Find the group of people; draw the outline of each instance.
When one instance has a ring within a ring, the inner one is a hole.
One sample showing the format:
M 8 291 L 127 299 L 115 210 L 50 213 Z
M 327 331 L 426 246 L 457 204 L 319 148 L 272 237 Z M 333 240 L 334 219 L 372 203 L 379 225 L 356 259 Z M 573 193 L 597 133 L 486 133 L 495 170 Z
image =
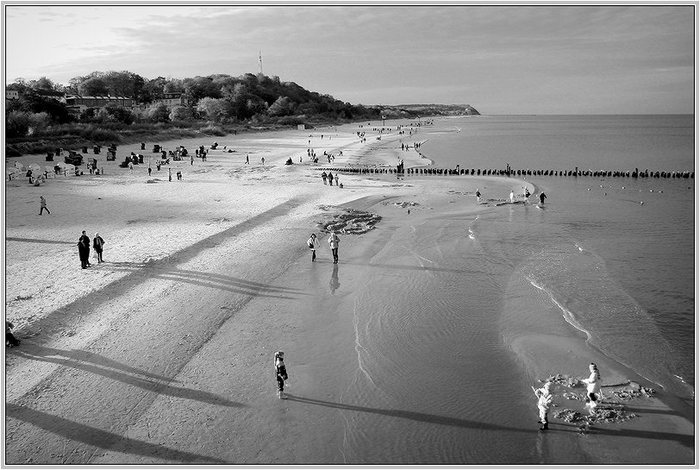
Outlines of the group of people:
M 340 239 L 335 231 L 331 231 L 328 240 L 327 240 L 331 250 L 333 257 L 333 264 L 338 264 L 338 251 Z M 316 249 L 319 245 L 318 239 L 315 233 L 312 233 L 310 237 L 307 241 L 307 245 L 311 251 L 312 255 L 311 261 L 314 262 L 316 259 Z
M 98 233 L 95 233 L 95 238 L 91 241 L 85 230 L 83 230 L 77 244 L 82 269 L 85 269 L 91 266 L 89 259 L 91 244 L 93 249 L 95 250 L 95 257 L 99 264 L 103 262 L 102 254 L 105 241 Z
M 277 384 L 278 398 L 283 399 L 287 398 L 284 392 L 285 383 L 288 379 L 288 376 L 284 362 L 284 352 L 280 351 L 274 352 L 274 367 Z M 338 250 L 340 239 L 335 231 L 331 231 L 328 239 L 328 243 L 331 249 L 334 261 L 334 264 L 338 264 Z M 307 242 L 307 244 L 312 254 L 312 262 L 315 262 L 316 258 L 316 250 L 319 245 L 319 240 L 315 233 L 312 233 Z
M 595 363 L 590 363 L 589 368 L 590 373 L 589 377 L 580 381 L 586 384 L 587 390 L 585 400 L 586 405 L 589 409 L 590 413 L 594 415 L 599 399 L 601 383 L 600 371 Z M 533 390 L 538 400 L 537 405 L 539 413 L 539 423 L 541 424 L 540 431 L 548 430 L 548 413 L 553 401 L 552 389 L 553 383 L 548 381 L 541 388 Z
M 336 186 L 340 187 L 339 180 L 339 176 L 337 172 L 334 176 L 330 170 L 327 174 L 324 170 L 321 175 L 324 185 L 328 183 L 331 187 L 333 184 L 334 178 L 335 180 Z

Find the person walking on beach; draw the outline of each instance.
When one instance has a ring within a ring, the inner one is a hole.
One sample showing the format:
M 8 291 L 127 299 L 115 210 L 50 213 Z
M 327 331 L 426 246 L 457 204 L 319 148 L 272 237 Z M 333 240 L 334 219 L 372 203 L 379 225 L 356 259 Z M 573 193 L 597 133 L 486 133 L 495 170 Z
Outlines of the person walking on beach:
M 48 210 L 45 197 L 42 194 L 40 197 L 40 214 L 38 215 L 42 215 L 42 214 L 45 209 L 50 216 L 50 211 Z
M 481 201 L 481 194 L 478 188 L 477 188 L 475 193 L 477 200 L 478 203 L 482 202 Z
M 328 178 L 329 185 L 332 186 L 333 184 L 333 174 L 329 171 L 327 176 Z
M 536 389 L 533 386 L 533 390 L 538 399 L 537 405 L 539 413 L 539 422 L 541 425 L 540 430 L 544 431 L 548 429 L 548 412 L 552 403 L 553 398 L 551 391 L 552 382 L 547 381 L 542 388 Z
M 86 235 L 86 231 L 83 230 L 78 242 L 79 256 L 81 261 L 81 265 L 82 269 L 86 269 L 87 267 L 91 266 L 89 262 L 90 246 L 90 238 Z
M 99 233 L 95 233 L 95 236 L 93 240 L 93 247 L 97 256 L 98 263 L 102 263 L 103 261 L 102 256 L 104 243 L 105 243 L 101 236 L 100 238 Z
M 511 189 L 509 197 L 511 203 L 514 203 L 514 193 Z
M 265 162 L 265 158 L 263 157 L 261 157 L 261 163 L 264 167 Z
M 307 241 L 307 244 L 311 250 L 312 254 L 312 256 L 311 261 L 314 262 L 316 258 L 316 252 L 317 238 L 315 234 L 316 233 L 312 233 L 310 237 Z
M 323 180 L 324 185 L 328 184 L 327 183 L 327 175 L 325 171 L 323 172 L 322 172 L 321 176 Z
M 546 198 L 547 198 L 546 194 L 542 192 L 539 196 L 540 200 L 540 204 L 543 205 Z
M 288 375 L 286 371 L 286 367 L 284 363 L 284 352 L 278 351 L 274 353 L 274 362 L 276 378 L 277 382 L 278 396 L 279 399 L 284 399 L 287 397 L 284 393 L 284 384 L 285 380 L 288 380 Z
M 340 240 L 335 231 L 331 231 L 328 240 L 333 256 L 334 261 L 334 265 L 338 263 L 338 248 Z
M 250 155 L 246 154 L 246 159 L 245 164 L 249 164 L 249 156 Z
M 336 187 L 337 186 L 339 186 L 339 177 L 338 173 L 336 173 L 335 178 Z
M 593 413 L 597 405 L 598 398 L 597 394 L 600 394 L 600 374 L 596 364 L 591 362 L 589 366 L 590 375 L 587 379 L 583 379 L 582 382 L 586 383 L 587 386 L 586 403 L 591 409 L 591 413 Z

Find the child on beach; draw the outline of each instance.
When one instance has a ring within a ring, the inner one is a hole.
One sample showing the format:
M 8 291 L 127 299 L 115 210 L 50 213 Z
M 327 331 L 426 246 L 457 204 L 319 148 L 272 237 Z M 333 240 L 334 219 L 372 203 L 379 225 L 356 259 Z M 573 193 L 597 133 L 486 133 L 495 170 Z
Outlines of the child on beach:
M 312 233 L 310 237 L 307 241 L 307 243 L 312 253 L 312 262 L 314 262 L 316 258 L 316 248 L 317 238 L 315 234 L 316 233 Z
M 548 429 L 548 412 L 552 402 L 553 398 L 551 391 L 552 382 L 546 382 L 542 388 L 536 389 L 532 388 L 538 399 L 537 405 L 539 413 L 539 422 L 542 426 L 539 429 L 543 431 Z
M 284 381 L 288 379 L 288 376 L 286 371 L 286 367 L 284 363 L 284 352 L 280 351 L 274 353 L 274 359 L 275 371 L 278 388 L 278 399 L 285 399 L 286 397 L 284 393 Z
M 591 373 L 587 379 L 584 379 L 581 381 L 587 384 L 586 404 L 591 407 L 591 412 L 595 412 L 594 411 L 597 405 L 598 398 L 597 394 L 600 394 L 600 374 L 596 364 L 590 362 L 589 369 Z

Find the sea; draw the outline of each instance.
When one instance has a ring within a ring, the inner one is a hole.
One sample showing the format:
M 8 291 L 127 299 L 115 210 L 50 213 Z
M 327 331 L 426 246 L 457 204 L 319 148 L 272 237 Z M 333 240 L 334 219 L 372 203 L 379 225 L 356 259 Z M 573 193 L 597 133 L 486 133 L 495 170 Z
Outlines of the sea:
M 487 463 L 491 464 L 560 463 L 590 464 L 600 457 L 583 449 L 589 440 L 576 439 L 575 432 L 553 434 L 546 440 L 536 433 L 534 402 L 529 385 L 537 383 L 520 368 L 508 344 L 523 335 L 533 335 L 572 334 L 630 375 L 686 407 L 685 414 L 692 419 L 695 397 L 695 299 L 696 187 L 694 178 L 650 178 L 574 176 L 515 176 L 513 182 L 526 181 L 536 187 L 529 204 L 497 205 L 509 197 L 503 185 L 487 182 L 479 189 L 489 207 L 475 214 L 459 204 L 462 194 L 447 195 L 439 211 L 414 224 L 381 228 L 382 238 L 366 256 L 369 268 L 355 281 L 341 273 L 344 285 L 362 284 L 350 291 L 357 370 L 350 371 L 340 402 L 356 404 L 343 413 L 345 432 L 342 449 L 344 463 Z M 475 116 L 433 119 L 431 125 L 423 125 L 411 139 L 422 142 L 420 152 L 437 168 L 540 170 L 696 171 L 694 115 L 654 115 L 548 116 Z M 546 371 L 586 378 L 586 361 L 577 370 Z M 467 178 L 463 176 L 406 176 L 404 184 L 418 178 Z M 548 198 L 540 208 L 536 196 L 543 191 Z M 611 380 L 602 368 L 603 385 Z
M 586 334 L 591 345 L 664 388 L 686 394 L 688 389 L 680 384 L 695 384 L 695 179 L 664 178 L 524 176 L 546 194 L 546 215 L 515 211 L 504 225 L 498 212 L 481 216 L 471 229 L 476 231 L 488 224 L 498 224 L 502 239 L 490 241 L 528 261 L 519 268 L 527 280 L 543 292 L 555 303 L 570 324 Z M 693 115 L 587 115 L 583 116 L 477 116 L 439 121 L 420 150 L 440 167 L 477 168 L 563 170 L 695 171 L 695 124 Z

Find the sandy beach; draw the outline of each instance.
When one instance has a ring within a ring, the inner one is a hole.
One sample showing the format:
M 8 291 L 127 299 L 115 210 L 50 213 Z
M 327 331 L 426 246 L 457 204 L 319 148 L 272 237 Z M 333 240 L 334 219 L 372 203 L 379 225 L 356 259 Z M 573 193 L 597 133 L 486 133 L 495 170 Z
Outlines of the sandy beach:
M 506 277 L 492 290 L 509 292 L 509 299 L 529 299 L 506 306 L 494 301 L 469 269 L 456 261 L 460 253 L 474 253 L 468 222 L 486 212 L 523 210 L 535 203 L 504 204 L 510 191 L 538 188 L 519 178 L 455 176 L 397 178 L 395 174 L 339 174 L 343 188 L 323 184 L 320 168 L 390 167 L 403 160 L 407 169 L 432 163 L 413 150 L 403 151 L 401 145 L 425 140 L 425 128 L 399 136 L 395 127 L 379 136 L 367 123 L 309 130 L 295 130 L 192 139 L 119 146 L 116 162 L 106 162 L 104 152 L 96 156 L 103 175 L 53 176 L 37 188 L 23 177 L 5 181 L 5 313 L 22 345 L 5 351 L 5 464 L 269 464 L 501 464 L 694 464 L 693 407 L 668 401 L 646 381 L 598 352 L 552 308 L 533 301 L 533 286 Z M 153 143 L 168 149 L 208 147 L 216 140 L 220 146 L 203 161 L 183 159 L 147 174 L 147 162 L 130 170 L 117 165 L 132 151 L 154 159 Z M 580 381 L 592 361 L 600 366 L 607 419 L 588 420 Z M 556 379 L 549 431 L 538 432 L 536 401 L 530 389 L 553 375 Z M 105 239 L 104 262 L 81 270 L 76 244 L 82 230 Z M 347 228 L 364 233 L 341 233 L 340 263 L 334 266 L 322 227 L 341 215 L 350 218 Z M 277 400 L 272 353 L 285 350 L 289 375 L 288 400 Z M 460 319 L 446 318 L 437 332 L 427 320 L 443 310 L 464 311 Z M 318 260 L 312 264 L 306 240 L 313 231 L 320 237 Z M 41 154 L 7 160 L 6 169 L 16 162 L 49 165 Z M 431 230 L 449 239 L 458 225 L 453 244 L 429 244 Z M 358 223 L 367 213 L 382 217 L 371 230 Z M 50 214 L 39 215 L 39 195 L 45 196 Z M 404 328 L 403 314 L 425 329 Z M 309 146 L 320 156 L 318 165 L 308 161 Z M 473 376 L 474 390 L 454 380 Z M 574 420 L 554 416 L 569 409 Z M 356 137 L 359 130 L 368 132 L 366 143 Z M 452 354 L 451 343 L 460 343 L 460 354 Z M 485 195 L 480 204 L 474 195 L 477 189 Z M 328 165 L 324 151 L 336 156 Z M 505 313 L 491 317 L 489 307 Z

